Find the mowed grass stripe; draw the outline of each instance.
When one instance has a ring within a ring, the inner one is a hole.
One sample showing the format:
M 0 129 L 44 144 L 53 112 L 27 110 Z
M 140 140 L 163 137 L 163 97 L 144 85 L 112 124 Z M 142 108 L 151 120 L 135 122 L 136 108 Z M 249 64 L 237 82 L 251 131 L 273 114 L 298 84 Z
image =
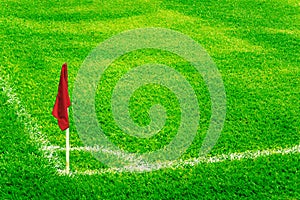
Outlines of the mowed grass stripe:
M 38 49 L 40 51 L 26 52 L 25 59 L 27 54 L 31 54 L 37 57 L 29 62 L 11 69 L 11 75 L 16 70 L 22 75 L 16 78 L 19 82 L 17 86 L 21 92 L 20 96 L 32 114 L 39 116 L 44 130 L 52 144 L 60 145 L 64 143 L 63 136 L 58 130 L 54 121 L 49 114 L 57 88 L 52 85 L 58 80 L 59 68 L 65 56 L 72 61 L 70 70 L 70 89 L 82 60 L 95 45 L 116 32 L 132 28 L 136 28 L 149 25 L 158 25 L 179 30 L 199 40 L 216 57 L 216 61 L 222 70 L 229 98 L 227 124 L 222 135 L 218 153 L 229 150 L 234 151 L 248 149 L 247 145 L 250 139 L 251 148 L 272 148 L 281 143 L 288 146 L 299 140 L 296 126 L 298 121 L 294 113 L 296 99 L 295 90 L 290 83 L 297 85 L 293 74 L 298 74 L 299 70 L 296 66 L 288 65 L 280 61 L 279 53 L 273 48 L 264 47 L 262 42 L 254 43 L 241 33 L 240 29 L 233 27 L 207 25 L 209 20 L 204 20 L 195 16 L 189 16 L 185 13 L 172 10 L 158 10 L 157 12 L 144 15 L 131 16 L 130 20 L 126 17 L 104 20 L 73 22 L 66 22 L 62 20 L 38 20 L 16 17 L 4 19 L 11 27 L 24 27 L 22 34 L 32 36 L 38 45 L 45 48 L 41 50 L 34 44 L 30 47 L 32 41 L 27 41 L 23 49 Z M 48 110 L 40 109 L 31 103 L 33 94 L 24 92 L 29 89 L 36 91 L 36 94 L 42 95 L 38 105 Z M 81 144 L 76 134 L 71 134 L 77 146 Z M 268 27 L 261 27 L 258 34 L 268 33 Z M 277 68 L 271 68 L 277 61 L 281 65 Z M 264 135 L 263 128 L 270 130 L 268 135 Z M 222 148 L 226 140 L 229 146 Z M 93 31 L 98 34 L 94 36 L 89 34 Z M 297 35 L 298 31 L 294 30 L 290 32 Z M 16 35 L 16 41 L 23 38 Z M 15 53 L 7 51 L 7 56 Z M 23 57 L 22 53 L 17 52 L 18 56 Z M 22 49 L 22 44 L 20 48 L 16 45 L 16 49 Z M 33 65 L 31 61 L 39 61 Z M 32 68 L 39 72 L 31 72 Z M 29 78 L 33 83 L 27 83 Z M 287 106 L 287 109 L 277 104 Z M 274 141 L 267 144 L 266 141 Z
M 272 0 L 268 1 L 248 0 L 192 1 L 188 0 L 156 1 L 150 0 L 127 2 L 123 0 L 98 2 L 84 1 L 52 1 L 42 2 L 25 0 L 21 2 L 13 1 L 1 1 L 1 27 L 0 32 L 2 51 L 1 71 L 10 75 L 12 85 L 27 111 L 35 118 L 40 129 L 54 145 L 64 146 L 64 134 L 60 132 L 51 114 L 51 110 L 55 99 L 61 64 L 66 61 L 70 64 L 69 73 L 71 90 L 78 69 L 86 56 L 100 42 L 124 30 L 149 26 L 157 26 L 177 30 L 190 36 L 195 39 L 208 50 L 222 73 L 228 98 L 228 112 L 226 126 L 212 154 L 213 157 L 234 152 L 242 153 L 248 149 L 275 149 L 279 146 L 285 149 L 299 143 L 299 81 L 299 29 L 297 25 L 299 20 L 299 3 L 295 0 Z M 70 181 L 68 176 L 48 176 L 46 172 L 30 177 L 23 176 L 15 165 L 21 168 L 37 170 L 41 164 L 33 164 L 31 159 L 20 163 L 16 158 L 3 167 L 13 170 L 0 176 L 0 199 L 7 199 L 23 197 L 41 199 L 164 199 L 236 199 L 240 198 L 263 199 L 298 199 L 300 195 L 299 190 L 299 165 L 300 153 L 283 155 L 278 154 L 262 157 L 210 164 L 204 163 L 199 165 L 173 169 L 163 169 L 156 172 L 144 173 L 104 173 L 91 176 L 78 175 Z M 84 158 L 78 151 L 73 151 L 73 160 L 80 159 L 80 165 L 72 171 L 85 171 L 89 168 L 97 169 L 97 163 L 91 161 L 92 156 L 89 152 Z M 82 146 L 72 123 L 71 145 Z M 18 151 L 13 151 L 9 145 L 4 146 L 4 157 L 7 152 L 21 154 L 24 150 L 21 146 Z M 65 152 L 59 151 L 58 156 L 63 160 Z M 19 144 L 17 136 L 10 144 Z M 4 125 L 9 127 L 10 121 L 4 119 Z M 24 133 L 21 128 L 16 131 Z M 37 179 L 43 180 L 37 183 Z

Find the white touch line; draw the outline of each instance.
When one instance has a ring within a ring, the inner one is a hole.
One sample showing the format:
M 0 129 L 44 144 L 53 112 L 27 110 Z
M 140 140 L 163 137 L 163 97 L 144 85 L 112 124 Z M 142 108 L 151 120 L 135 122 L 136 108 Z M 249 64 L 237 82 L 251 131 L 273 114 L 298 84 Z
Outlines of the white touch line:
M 179 165 L 185 166 L 189 165 L 192 166 L 196 165 L 200 163 L 217 163 L 226 161 L 230 161 L 246 159 L 255 159 L 259 157 L 266 157 L 272 155 L 278 154 L 280 155 L 293 154 L 300 153 L 300 145 L 297 145 L 290 148 L 286 148 L 272 149 L 264 150 L 248 151 L 239 153 L 223 154 L 216 156 L 212 157 L 208 157 L 191 159 L 184 161 L 180 161 L 176 164 Z
M 42 147 L 47 146 L 51 146 L 50 142 L 46 139 L 46 137 L 40 130 L 36 122 L 26 110 L 24 106 L 22 106 L 21 102 L 12 88 L 9 83 L 8 78 L 4 78 L 0 75 L 0 88 L 8 98 L 7 102 L 15 109 L 18 120 L 24 124 L 24 128 L 29 134 L 31 140 L 35 141 L 35 142 L 41 151 Z M 48 150 L 50 151 L 42 151 L 43 152 L 43 156 L 58 170 L 59 169 L 63 166 L 58 157 L 54 151 Z
M 72 173 L 75 174 L 88 175 L 108 173 L 127 172 L 144 172 L 156 170 L 160 169 L 169 168 L 175 169 L 180 167 L 189 166 L 194 166 L 203 163 L 218 163 L 226 161 L 232 161 L 246 159 L 254 159 L 260 157 L 265 157 L 277 154 L 281 155 L 292 154 L 300 153 L 300 145 L 297 145 L 290 148 L 285 148 L 262 150 L 248 151 L 239 153 L 223 154 L 211 157 L 201 157 L 185 160 L 178 160 L 159 163 L 150 164 L 138 162 L 139 164 L 129 166 L 125 166 L 121 168 L 111 168 L 95 170 L 89 170 L 82 172 L 76 171 Z M 74 147 L 70 150 L 77 151 L 101 151 L 106 153 L 108 152 L 103 151 L 103 148 L 96 147 Z M 55 147 L 47 147 L 43 150 L 57 150 L 62 151 L 66 149 L 59 147 Z M 60 171 L 60 173 L 64 174 L 64 171 Z

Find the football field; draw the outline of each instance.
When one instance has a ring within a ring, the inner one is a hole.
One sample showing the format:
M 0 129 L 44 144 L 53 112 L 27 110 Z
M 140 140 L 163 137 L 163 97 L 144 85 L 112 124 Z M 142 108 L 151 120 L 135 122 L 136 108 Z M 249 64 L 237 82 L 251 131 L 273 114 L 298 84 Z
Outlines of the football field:
M 8 0 L 0 3 L 0 43 L 1 47 L 0 72 L 0 199 L 244 199 L 300 199 L 300 61 L 300 3 L 295 0 L 207 0 L 203 1 L 183 0 L 88 1 L 59 0 L 41 1 L 22 1 Z M 56 119 L 51 115 L 57 92 L 61 67 L 64 62 L 68 63 L 69 92 L 72 104 L 70 108 L 70 174 L 65 173 L 65 133 L 58 128 Z M 99 133 L 94 131 L 93 118 L 102 131 L 103 137 L 108 139 L 110 146 L 98 139 Z M 203 57 L 195 57 L 198 46 Z M 207 65 L 198 68 L 199 61 Z M 108 67 L 99 70 L 104 62 Z M 152 161 L 145 162 L 144 155 Z M 100 63 L 101 53 L 104 59 Z M 113 57 L 114 50 L 118 56 Z

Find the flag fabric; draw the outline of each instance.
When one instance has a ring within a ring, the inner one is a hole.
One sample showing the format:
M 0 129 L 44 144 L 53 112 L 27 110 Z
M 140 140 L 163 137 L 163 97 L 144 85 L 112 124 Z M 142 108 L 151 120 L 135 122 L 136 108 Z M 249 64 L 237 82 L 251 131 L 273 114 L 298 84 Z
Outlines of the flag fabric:
M 61 130 L 65 130 L 70 127 L 69 126 L 68 109 L 68 108 L 71 104 L 70 99 L 68 92 L 68 80 L 67 69 L 67 65 L 66 63 L 62 65 L 62 66 L 59 85 L 58 89 L 58 93 L 56 97 L 56 99 L 53 110 L 52 111 L 52 115 L 58 120 L 58 124 Z

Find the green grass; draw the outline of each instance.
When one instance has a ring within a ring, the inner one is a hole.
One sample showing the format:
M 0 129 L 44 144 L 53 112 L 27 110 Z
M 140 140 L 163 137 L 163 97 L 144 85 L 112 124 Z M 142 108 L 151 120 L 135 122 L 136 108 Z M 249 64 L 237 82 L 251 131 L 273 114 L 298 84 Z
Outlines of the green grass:
M 51 114 L 57 90 L 61 65 L 67 61 L 69 65 L 69 89 L 72 100 L 73 84 L 80 66 L 90 51 L 100 43 L 116 34 L 126 30 L 147 27 L 159 27 L 172 29 L 188 35 L 204 47 L 213 59 L 221 73 L 226 91 L 227 109 L 225 125 L 220 138 L 209 155 L 215 155 L 256 150 L 292 147 L 300 143 L 299 116 L 300 55 L 299 4 L 296 0 L 250 0 L 161 1 L 147 0 L 138 0 L 130 2 L 121 0 L 96 2 L 92 1 L 11 1 L 0 2 L 0 42 L 2 53 L 0 60 L 0 77 L 7 77 L 22 104 L 31 116 L 29 120 L 36 121 L 39 128 L 48 138 L 52 144 L 63 147 L 65 142 L 64 137 Z M 174 169 L 165 169 L 144 173 L 107 173 L 89 176 L 79 175 L 71 177 L 58 175 L 52 165 L 44 158 L 36 143 L 30 139 L 23 122 L 16 114 L 19 108 L 8 103 L 8 98 L 0 88 L 0 199 L 177 199 L 231 199 L 235 198 L 280 199 L 298 199 L 300 195 L 298 185 L 300 180 L 299 169 L 300 154 L 284 155 L 272 155 L 251 160 L 231 161 Z M 133 94 L 130 104 L 130 113 L 134 121 L 140 125 L 146 125 L 150 123 L 148 111 L 152 104 L 160 103 L 166 108 L 168 116 L 165 127 L 156 135 L 146 140 L 126 135 L 115 123 L 110 108 L 111 94 L 118 80 L 129 70 L 146 63 L 155 63 L 166 64 L 182 74 L 194 89 L 199 103 L 201 117 L 196 137 L 192 144 L 182 158 L 186 159 L 196 157 L 209 124 L 211 114 L 209 92 L 202 78 L 188 62 L 178 56 L 159 50 L 148 49 L 137 51 L 121 56 L 106 71 L 99 82 L 96 97 L 96 107 L 98 120 L 109 138 L 122 149 L 132 152 L 149 152 L 160 148 L 171 141 L 176 134 L 180 121 L 180 112 L 177 99 L 171 91 L 162 86 L 150 85 L 140 88 Z M 88 169 L 107 168 L 87 152 L 71 151 L 71 170 L 84 171 Z M 72 118 L 71 116 L 71 146 L 82 146 Z M 57 152 L 59 159 L 64 163 L 64 152 Z

